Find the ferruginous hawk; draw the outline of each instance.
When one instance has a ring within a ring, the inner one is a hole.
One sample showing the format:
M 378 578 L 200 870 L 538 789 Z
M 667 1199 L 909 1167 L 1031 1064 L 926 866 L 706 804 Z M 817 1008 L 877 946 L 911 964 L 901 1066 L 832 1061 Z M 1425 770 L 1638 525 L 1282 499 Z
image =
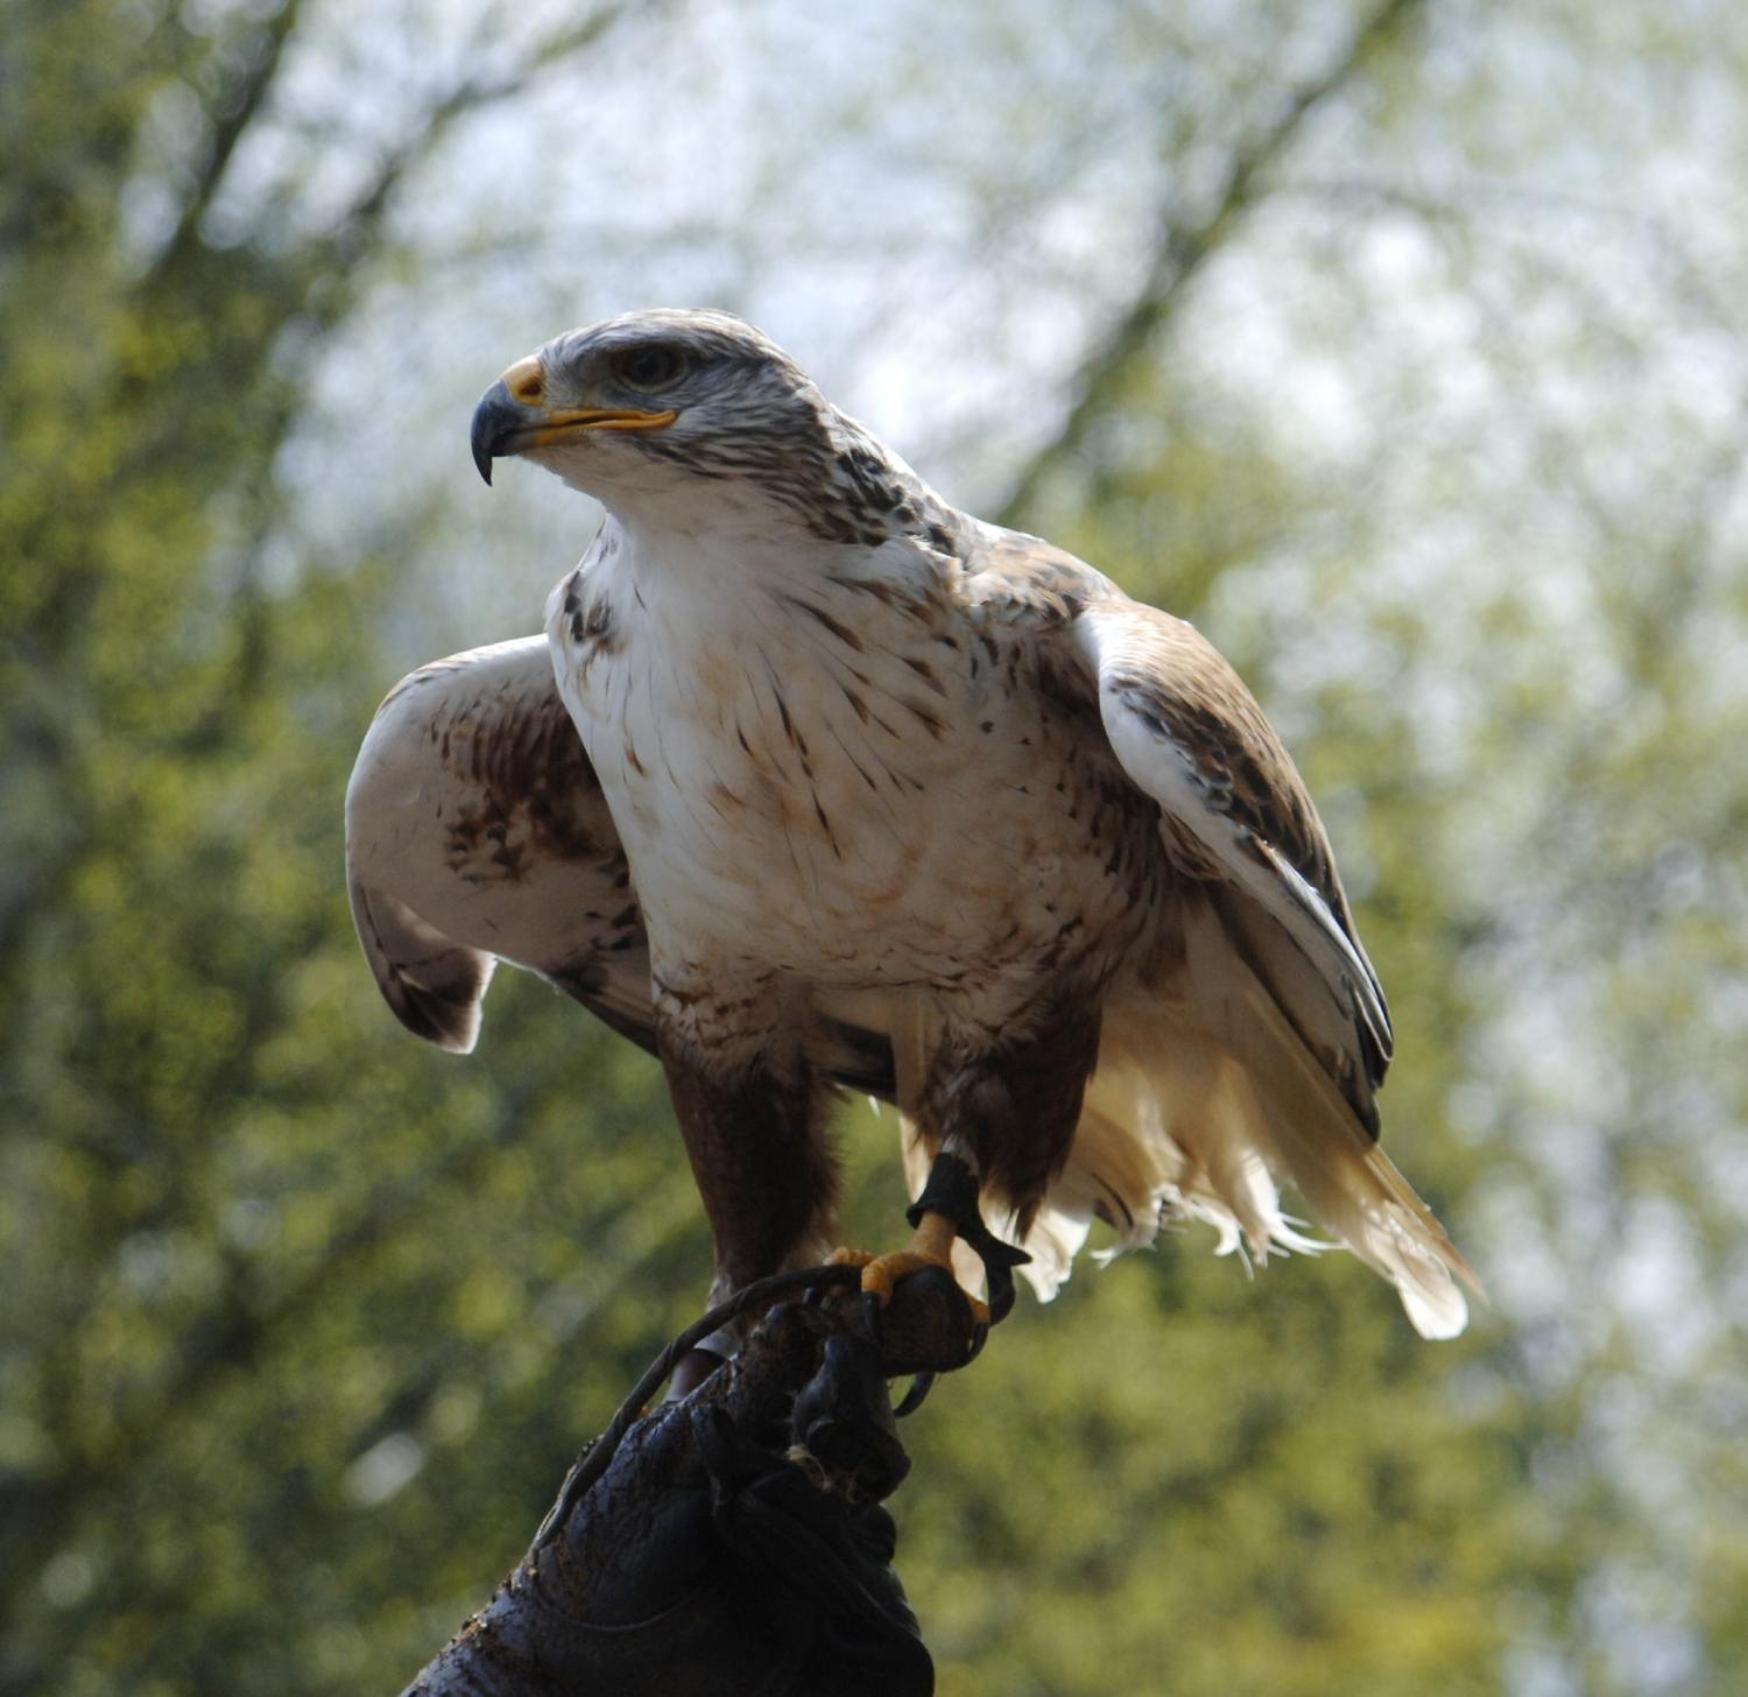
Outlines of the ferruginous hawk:
M 747 323 L 713 311 L 646 311 L 572 331 L 512 366 L 478 404 L 471 445 L 483 476 L 497 456 L 529 457 L 604 504 L 605 524 L 548 601 L 546 635 L 439 660 L 395 686 L 367 736 L 347 797 L 350 890 L 359 932 L 386 999 L 414 1032 L 467 1051 L 496 959 L 538 971 L 661 1059 L 716 1243 L 716 1295 L 823 1255 L 832 1241 L 835 1165 L 823 1124 L 834 1084 L 887 1096 L 900 1106 L 919 1253 L 974 1281 L 983 1257 L 995 1300 L 1012 1290 L 1001 1238 L 1024 1249 L 1037 1293 L 1052 1295 L 1097 1216 L 1139 1246 L 1172 1214 L 1212 1222 L 1224 1251 L 1316 1248 L 1281 1211 L 1276 1181 L 1296 1186 L 1321 1224 L 1394 1285 L 1422 1334 L 1448 1338 L 1465 1325 L 1466 1262 L 1375 1141 L 1392 1028 L 1313 805 L 1286 751 L 1236 673 L 1202 636 L 1051 545 L 956 512 Z M 864 1275 L 877 1291 L 915 1261 L 882 1257 Z

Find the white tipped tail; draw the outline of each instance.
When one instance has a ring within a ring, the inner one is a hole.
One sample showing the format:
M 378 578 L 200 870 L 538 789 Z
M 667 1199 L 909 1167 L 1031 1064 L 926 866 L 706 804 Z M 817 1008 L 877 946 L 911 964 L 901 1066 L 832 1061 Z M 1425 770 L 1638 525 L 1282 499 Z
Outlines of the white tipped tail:
M 1282 1208 L 1277 1185 L 1292 1184 L 1324 1229 L 1394 1286 L 1415 1329 L 1429 1339 L 1452 1338 L 1463 1330 L 1469 1313 L 1462 1286 L 1480 1294 L 1478 1278 L 1428 1209 L 1358 1121 L 1351 1106 L 1281 1012 L 1278 1003 L 1226 940 L 1215 912 L 1204 908 L 1185 917 L 1185 958 L 1174 986 L 1115 995 L 1105 1009 L 1098 1067 L 1089 1082 L 1071 1153 L 1022 1242 L 1033 1261 L 1020 1270 L 1042 1301 L 1055 1296 L 1098 1217 L 1119 1234 L 1099 1260 L 1150 1244 L 1165 1221 L 1186 1218 L 1213 1226 L 1219 1254 L 1242 1253 L 1257 1264 L 1288 1253 L 1314 1254 L 1338 1245 L 1306 1233 Z M 927 1176 L 930 1158 L 911 1116 L 940 1029 L 921 999 L 885 997 L 856 1004 L 855 1017 L 892 1035 L 907 1178 L 914 1196 Z M 956 1245 L 955 1268 L 968 1290 L 980 1288 L 980 1266 L 964 1245 Z M 1015 1222 L 986 1211 L 991 1228 L 1012 1239 Z
M 1429 1340 L 1461 1334 L 1469 1312 L 1462 1286 L 1480 1294 L 1479 1280 L 1431 1212 L 1358 1122 L 1352 1109 L 1283 1016 L 1275 1000 L 1218 933 L 1212 913 L 1190 918 L 1183 998 L 1116 998 L 1107 1011 L 1098 1069 L 1090 1085 L 1071 1156 L 1024 1245 L 1036 1258 L 1026 1273 L 1042 1298 L 1055 1294 L 1096 1215 L 1114 1224 L 1121 1238 L 1110 1254 L 1151 1242 L 1164 1218 L 1191 1218 L 1214 1225 L 1221 1254 L 1244 1249 L 1259 1263 L 1284 1252 L 1312 1253 L 1334 1246 L 1305 1235 L 1282 1210 L 1276 1184 L 1289 1182 L 1305 1199 L 1320 1226 L 1396 1287 L 1411 1324 Z

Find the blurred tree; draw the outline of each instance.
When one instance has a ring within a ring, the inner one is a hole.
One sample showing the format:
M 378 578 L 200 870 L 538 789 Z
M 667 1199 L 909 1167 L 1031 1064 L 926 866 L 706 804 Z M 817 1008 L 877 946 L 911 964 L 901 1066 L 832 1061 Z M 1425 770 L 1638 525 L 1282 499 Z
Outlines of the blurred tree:
M 209 222 L 229 162 L 273 99 L 300 11 L 93 4 L 17 8 L 8 26 L 3 294 L 4 404 L 6 883 L 0 891 L 7 1136 L 0 1213 L 9 1273 L 0 1434 L 0 1556 L 9 1614 L 0 1674 L 8 1689 L 264 1689 L 341 1680 L 378 1646 L 344 1625 L 371 1608 L 354 1584 L 382 1555 L 333 1549 L 331 1518 L 384 1495 L 412 1440 L 379 1444 L 411 1424 L 453 1444 L 498 1400 L 550 1411 L 553 1356 L 589 1327 L 604 1276 L 627 1276 L 688 1219 L 676 1185 L 625 1133 L 653 1113 L 650 1086 L 604 1039 L 567 1021 L 491 1076 L 460 1077 L 383 1038 L 336 899 L 338 805 L 352 748 L 384 681 L 369 635 L 376 567 L 275 593 L 261 578 L 262 548 L 275 520 L 274 456 L 300 401 L 303 348 L 346 313 L 397 183 L 449 121 L 590 44 L 625 7 L 535 42 L 485 80 L 453 84 L 307 238 L 268 229 L 219 240 Z M 408 1666 L 426 1639 L 414 1631 L 384 1651 Z M 549 1484 L 545 1465 L 531 1470 L 518 1521 Z M 565 1196 L 541 1225 L 526 1218 L 531 1198 Z M 593 1233 L 598 1253 L 578 1269 L 576 1239 Z M 382 1566 L 383 1596 L 414 1596 Z M 496 1222 L 484 1236 L 465 1224 L 478 1207 Z M 546 1303 L 524 1336 L 532 1284 Z

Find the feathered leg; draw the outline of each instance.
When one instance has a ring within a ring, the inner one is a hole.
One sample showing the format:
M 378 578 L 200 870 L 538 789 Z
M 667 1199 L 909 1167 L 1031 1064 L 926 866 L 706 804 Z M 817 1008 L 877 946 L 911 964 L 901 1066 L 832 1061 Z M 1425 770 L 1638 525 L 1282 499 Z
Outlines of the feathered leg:
M 989 1292 L 989 1321 L 999 1321 L 1013 1304 L 1013 1269 L 1029 1257 L 998 1239 L 986 1228 L 979 1206 L 980 1193 L 990 1194 L 1013 1214 L 1018 1234 L 1024 1236 L 1050 1183 L 1068 1158 L 1087 1080 L 1097 1061 L 1099 1014 L 1092 1011 L 1054 1012 L 1005 1022 L 1007 1031 L 1022 1030 L 1025 1036 L 995 1036 L 979 1025 L 949 1023 L 930 1063 L 915 1114 L 919 1136 L 934 1158 L 928 1183 L 909 1213 L 916 1235 L 906 1251 L 865 1260 L 862 1287 L 885 1300 L 897 1280 L 926 1265 L 949 1266 L 954 1238 L 964 1238 L 984 1263 Z
M 716 1241 L 716 1272 L 710 1299 L 716 1303 L 756 1279 L 817 1259 L 826 1247 L 837 1194 L 837 1174 L 825 1134 L 823 1086 L 804 1055 L 800 1026 L 786 1016 L 780 993 L 772 979 L 739 986 L 730 991 L 658 980 L 656 984 L 657 1043 L 690 1162 Z

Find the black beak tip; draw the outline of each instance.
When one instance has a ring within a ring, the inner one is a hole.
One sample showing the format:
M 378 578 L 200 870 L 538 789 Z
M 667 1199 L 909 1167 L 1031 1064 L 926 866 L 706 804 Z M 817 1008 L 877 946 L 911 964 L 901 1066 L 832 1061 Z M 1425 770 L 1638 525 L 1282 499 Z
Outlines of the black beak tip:
M 473 414 L 470 435 L 472 458 L 484 482 L 490 487 L 492 480 L 492 460 L 501 453 L 501 444 L 523 421 L 522 413 L 500 380 L 491 386 L 482 397 Z

